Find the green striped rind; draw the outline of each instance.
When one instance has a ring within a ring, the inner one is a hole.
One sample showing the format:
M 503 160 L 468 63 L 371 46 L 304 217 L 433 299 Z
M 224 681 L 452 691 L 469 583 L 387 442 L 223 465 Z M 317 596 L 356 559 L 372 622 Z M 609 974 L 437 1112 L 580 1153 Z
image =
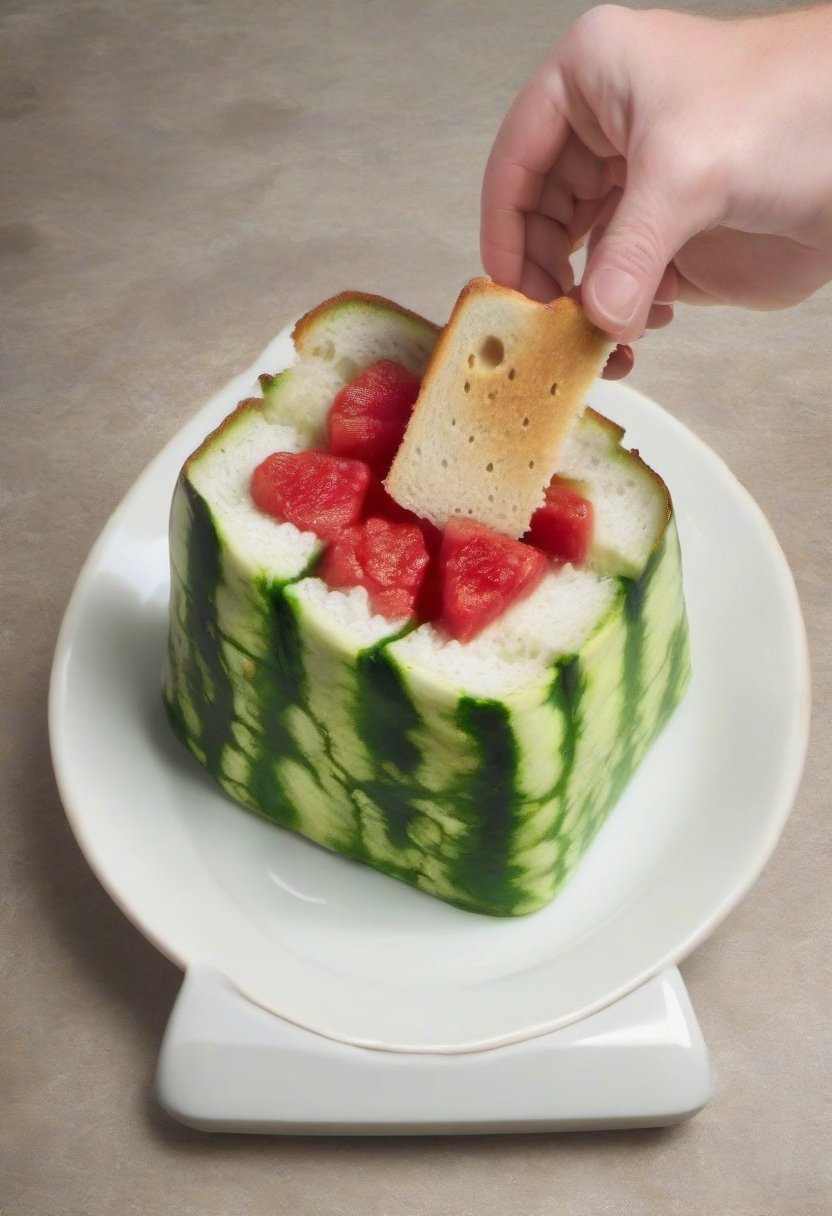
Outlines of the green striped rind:
M 281 777 L 281 765 L 300 758 L 294 736 L 288 725 L 291 710 L 304 696 L 303 671 L 299 655 L 299 627 L 285 593 L 290 582 L 263 575 L 246 577 L 223 538 L 209 507 L 183 474 L 175 490 L 171 515 L 171 608 L 169 642 L 163 682 L 164 699 L 173 728 L 192 753 L 233 797 L 288 828 L 299 826 L 294 791 Z M 264 725 L 269 722 L 270 750 L 263 747 Z
M 577 654 L 561 658 L 540 682 L 499 700 L 470 697 L 399 658 L 395 632 L 363 648 L 301 595 L 303 570 L 284 580 L 240 568 L 205 502 L 184 476 L 176 489 L 171 522 L 172 591 L 170 640 L 164 688 L 171 723 L 193 754 L 236 800 L 328 847 L 469 910 L 501 916 L 526 914 L 548 903 L 573 869 L 684 691 L 690 671 L 678 541 L 673 520 L 639 579 L 621 578 L 614 604 Z
M 231 739 L 234 691 L 232 677 L 222 660 L 218 643 L 215 604 L 216 590 L 222 579 L 222 554 L 210 510 L 184 477 L 180 477 L 173 499 L 170 528 L 171 576 L 170 628 L 167 659 L 163 680 L 164 695 L 173 727 L 195 756 L 215 778 L 220 779 L 223 752 Z
M 398 716 L 406 724 L 398 739 L 387 717 L 388 748 L 412 741 L 422 759 L 409 773 L 406 786 L 414 792 L 409 835 L 432 845 L 420 864 L 416 885 L 459 906 L 496 915 L 514 915 L 532 912 L 549 902 L 577 864 L 682 695 L 689 676 L 688 634 L 682 592 L 679 544 L 673 521 L 640 580 L 621 579 L 616 602 L 579 652 L 555 663 L 548 681 L 495 701 L 461 699 L 414 670 L 399 669 L 408 709 Z M 394 663 L 395 644 L 385 649 Z

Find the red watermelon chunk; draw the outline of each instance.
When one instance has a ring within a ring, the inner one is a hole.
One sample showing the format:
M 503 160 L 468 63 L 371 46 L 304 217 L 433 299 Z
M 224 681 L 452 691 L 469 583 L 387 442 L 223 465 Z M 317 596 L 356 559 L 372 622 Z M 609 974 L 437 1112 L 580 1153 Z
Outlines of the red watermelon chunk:
M 415 614 L 417 600 L 430 560 L 422 531 L 417 524 L 396 522 L 377 517 L 370 517 L 363 522 L 346 530 L 326 548 L 319 573 L 331 588 L 345 588 L 358 585 L 366 587 L 373 611 L 392 619 L 409 617 Z
M 335 397 L 328 416 L 328 450 L 334 454 L 364 460 L 381 476 L 385 476 L 401 442 L 420 388 L 420 380 L 403 366 L 391 360 L 382 360 L 373 364 L 343 387 Z
M 544 505 L 534 513 L 524 540 L 540 549 L 558 562 L 580 566 L 586 563 L 592 539 L 594 518 L 592 503 L 567 482 L 555 477 L 547 488 Z
M 417 596 L 415 608 L 415 615 L 420 623 L 438 622 L 442 616 L 443 594 L 442 581 L 440 573 L 438 560 L 432 557 Z
M 432 558 L 438 556 L 442 538 L 442 531 L 428 520 L 418 516 L 412 511 L 402 506 L 389 494 L 380 480 L 372 476 L 364 502 L 364 516 L 378 516 L 391 521 L 417 524 L 422 531 L 428 551 Z
M 375 476 L 371 477 L 364 503 L 365 516 L 377 516 L 396 522 L 415 522 L 418 518 L 413 512 L 399 504 L 387 491 L 379 477 Z
M 442 609 L 440 624 L 454 638 L 462 642 L 469 641 L 500 616 L 512 605 L 531 593 L 543 577 L 548 564 L 544 554 L 532 546 L 498 533 L 475 521 L 452 519 L 445 527 L 439 559 L 439 574 L 442 586 Z
M 302 530 L 314 532 L 323 539 L 332 539 L 360 518 L 364 499 L 371 476 L 369 467 L 363 461 L 338 457 L 317 451 L 308 450 L 295 453 L 277 452 L 267 457 L 254 471 L 251 481 L 252 498 L 259 509 L 279 520 L 292 523 Z

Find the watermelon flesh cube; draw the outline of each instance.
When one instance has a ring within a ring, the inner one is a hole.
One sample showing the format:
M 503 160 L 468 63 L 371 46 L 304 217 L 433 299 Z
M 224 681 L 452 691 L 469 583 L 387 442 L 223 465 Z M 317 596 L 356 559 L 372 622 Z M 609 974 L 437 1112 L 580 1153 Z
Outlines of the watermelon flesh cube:
M 330 409 L 327 421 L 328 448 L 333 454 L 362 459 L 383 477 L 386 473 L 401 442 L 420 388 L 420 379 L 393 360 L 382 360 L 373 364 L 343 387 L 337 394 Z
M 310 450 L 298 452 L 274 452 L 255 468 L 251 481 L 251 496 L 259 509 L 281 521 L 290 522 L 301 530 L 314 532 L 323 539 L 334 538 L 360 518 L 370 478 L 370 469 L 364 462 Z
M 547 566 L 545 555 L 531 546 L 498 533 L 482 524 L 466 520 L 451 520 L 445 527 L 439 559 L 439 572 L 442 588 L 442 609 L 440 624 L 451 637 L 462 642 L 469 641 L 502 615 L 508 607 L 531 593 L 544 576 Z
M 592 540 L 594 524 L 594 515 L 592 503 L 566 482 L 554 477 L 546 491 L 545 503 L 532 516 L 529 529 L 523 539 L 536 547 L 561 564 L 570 563 L 575 566 L 582 566 L 586 563 Z
M 421 529 L 415 524 L 394 522 L 377 517 L 371 517 L 362 523 L 347 530 L 327 547 L 320 568 L 320 576 L 331 588 L 343 588 L 360 585 L 366 588 L 373 611 L 392 619 L 406 618 L 414 614 L 420 589 L 429 565 L 430 558 Z
M 366 517 L 377 516 L 389 521 L 416 524 L 422 532 L 428 551 L 432 558 L 438 557 L 442 539 L 442 532 L 440 528 L 401 505 L 387 492 L 382 482 L 373 475 L 370 482 L 364 502 L 364 513 Z
M 364 503 L 364 512 L 366 517 L 375 516 L 396 522 L 419 523 L 419 517 L 413 512 L 399 504 L 386 490 L 380 478 L 373 474 L 370 481 Z M 430 529 L 435 527 L 427 521 L 423 521 Z M 439 529 L 433 529 L 438 533 Z

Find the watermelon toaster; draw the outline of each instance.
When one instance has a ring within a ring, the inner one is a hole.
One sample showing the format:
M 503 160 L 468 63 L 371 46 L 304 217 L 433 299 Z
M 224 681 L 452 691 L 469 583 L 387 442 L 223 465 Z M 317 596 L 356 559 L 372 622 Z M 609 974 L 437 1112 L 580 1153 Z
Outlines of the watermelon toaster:
M 583 404 L 609 348 L 571 300 L 543 306 L 483 280 L 474 280 L 463 292 L 444 330 L 387 300 L 359 293 L 340 294 L 304 316 L 292 334 L 298 359 L 286 371 L 261 377 L 262 397 L 244 400 L 186 461 L 174 491 L 170 523 L 171 607 L 163 696 L 173 728 L 190 752 L 232 798 L 275 823 L 463 909 L 498 916 L 524 915 L 547 905 L 568 877 L 686 689 L 689 657 L 679 546 L 670 497 L 662 479 L 622 444 L 623 429 Z

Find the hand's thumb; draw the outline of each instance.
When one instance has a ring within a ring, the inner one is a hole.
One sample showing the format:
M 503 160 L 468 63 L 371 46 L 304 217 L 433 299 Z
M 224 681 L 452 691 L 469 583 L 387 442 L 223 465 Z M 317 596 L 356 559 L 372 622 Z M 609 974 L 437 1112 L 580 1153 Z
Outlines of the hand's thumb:
M 600 234 L 596 233 L 580 287 L 582 304 L 590 319 L 607 333 L 619 339 L 631 340 L 640 336 L 645 327 L 649 310 L 667 266 L 678 251 L 701 227 L 690 206 L 667 191 L 660 193 L 647 177 L 628 174 L 628 180 L 619 202 Z

